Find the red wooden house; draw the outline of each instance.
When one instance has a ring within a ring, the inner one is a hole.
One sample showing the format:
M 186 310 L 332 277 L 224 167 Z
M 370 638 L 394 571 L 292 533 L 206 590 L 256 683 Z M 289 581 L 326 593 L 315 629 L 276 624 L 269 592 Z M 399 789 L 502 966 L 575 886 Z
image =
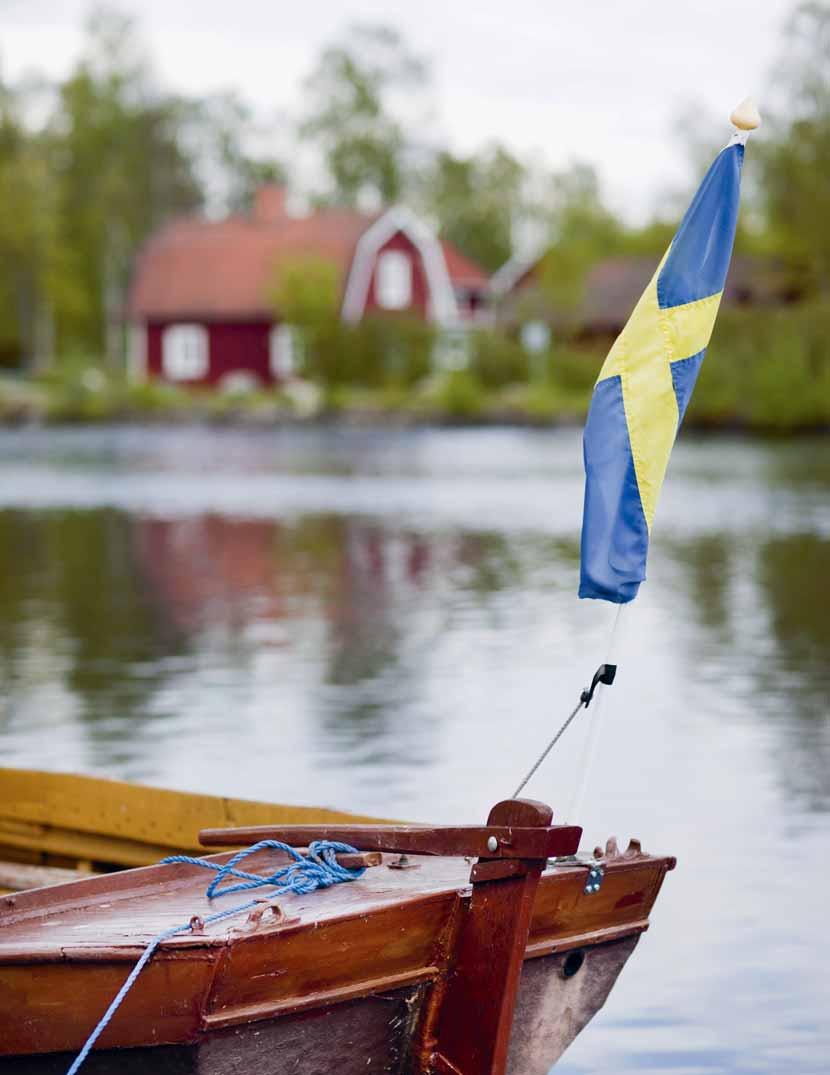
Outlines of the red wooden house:
M 188 218 L 173 222 L 150 239 L 137 260 L 128 303 L 133 375 L 196 384 L 270 385 L 291 376 L 296 370 L 296 333 L 273 309 L 271 298 L 282 267 L 309 255 L 329 261 L 337 270 L 342 285 L 342 319 L 357 323 L 368 313 L 397 312 L 428 320 L 450 336 L 488 317 L 489 281 L 482 270 L 449 244 L 442 241 L 407 208 L 395 207 L 373 216 L 334 208 L 298 218 L 287 213 L 283 188 L 268 186 L 259 189 L 252 214 L 217 220 Z

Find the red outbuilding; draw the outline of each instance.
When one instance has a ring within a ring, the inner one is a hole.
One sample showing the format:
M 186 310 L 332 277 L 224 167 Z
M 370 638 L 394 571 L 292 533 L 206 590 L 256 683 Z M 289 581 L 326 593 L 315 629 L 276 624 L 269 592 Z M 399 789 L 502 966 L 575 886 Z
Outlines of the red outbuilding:
M 368 313 L 394 312 L 429 321 L 450 338 L 489 318 L 489 281 L 484 272 L 405 207 L 395 207 L 371 216 L 350 210 L 326 209 L 302 217 L 287 213 L 283 188 L 268 186 L 259 189 L 252 213 L 218 220 L 186 218 L 170 223 L 148 241 L 137 260 L 129 298 L 131 368 L 137 378 L 158 378 L 191 384 L 266 385 L 280 382 L 296 373 L 297 335 L 272 306 L 281 268 L 311 257 L 329 262 L 337 271 L 342 293 L 341 317 L 356 323 Z

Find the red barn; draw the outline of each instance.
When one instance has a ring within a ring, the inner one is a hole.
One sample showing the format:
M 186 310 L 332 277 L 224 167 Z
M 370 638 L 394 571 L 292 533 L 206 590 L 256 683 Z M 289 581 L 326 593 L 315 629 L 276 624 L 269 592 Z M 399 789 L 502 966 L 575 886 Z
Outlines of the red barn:
M 271 300 L 281 267 L 311 255 L 334 265 L 342 287 L 342 319 L 357 323 L 368 312 L 399 312 L 427 320 L 452 336 L 488 318 L 489 281 L 480 268 L 435 234 L 408 209 L 396 206 L 372 217 L 352 210 L 323 210 L 300 218 L 286 212 L 283 188 L 268 186 L 258 190 L 252 214 L 217 220 L 187 218 L 171 223 L 148 241 L 136 263 L 129 301 L 131 367 L 136 378 L 153 377 L 192 384 L 270 385 L 291 376 L 295 369 L 295 336 L 292 327 L 279 319 Z

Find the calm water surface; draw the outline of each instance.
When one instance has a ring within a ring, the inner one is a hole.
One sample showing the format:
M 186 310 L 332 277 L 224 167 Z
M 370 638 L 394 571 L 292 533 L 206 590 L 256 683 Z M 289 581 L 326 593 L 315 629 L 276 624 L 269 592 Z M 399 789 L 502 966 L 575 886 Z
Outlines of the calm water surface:
M 609 606 L 575 599 L 582 483 L 579 433 L 502 431 L 388 432 L 306 430 L 283 432 L 121 429 L 0 432 L 0 746 L 5 764 L 79 770 L 176 787 L 436 821 L 482 821 L 491 803 L 509 793 L 602 658 L 611 620 Z M 596 1073 L 816 1073 L 830 1071 L 830 947 L 828 937 L 830 825 L 830 449 L 828 442 L 766 443 L 685 437 L 675 451 L 654 534 L 649 580 L 627 613 L 618 682 L 606 698 L 604 725 L 582 821 L 588 846 L 612 833 L 679 856 L 640 946 L 603 1011 L 555 1069 L 565 1075 Z M 576 726 L 527 790 L 567 816 L 588 725 Z

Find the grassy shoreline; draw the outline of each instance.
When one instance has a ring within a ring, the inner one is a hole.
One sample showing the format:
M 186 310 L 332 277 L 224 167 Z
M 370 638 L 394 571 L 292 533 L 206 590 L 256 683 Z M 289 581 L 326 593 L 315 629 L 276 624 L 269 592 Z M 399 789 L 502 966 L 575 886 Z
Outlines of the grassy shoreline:
M 551 385 L 514 385 L 498 390 L 486 390 L 469 377 L 446 378 L 415 390 L 338 388 L 327 392 L 304 382 L 289 391 L 259 391 L 242 394 L 230 394 L 212 390 L 187 390 L 160 384 L 132 384 L 107 382 L 96 370 L 95 376 L 64 383 L 0 379 L 0 427 L 91 425 L 215 425 L 254 428 L 313 425 L 331 425 L 412 428 L 441 425 L 469 426 L 570 427 L 583 425 L 590 396 L 589 390 L 564 390 Z M 703 433 L 731 432 L 770 435 L 830 433 L 830 422 L 814 421 L 758 422 L 730 413 L 713 414 L 689 412 L 684 427 Z

